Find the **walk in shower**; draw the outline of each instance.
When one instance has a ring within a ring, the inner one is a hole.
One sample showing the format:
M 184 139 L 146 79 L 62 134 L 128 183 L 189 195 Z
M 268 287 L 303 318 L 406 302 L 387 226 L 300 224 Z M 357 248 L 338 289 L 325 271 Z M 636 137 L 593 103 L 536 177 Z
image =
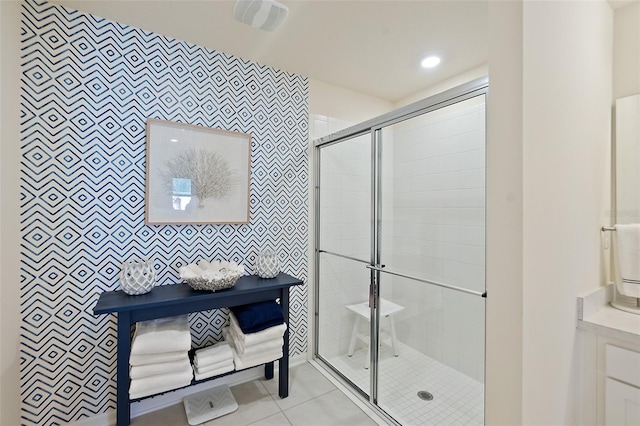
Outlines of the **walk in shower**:
M 316 358 L 348 383 L 386 416 L 402 425 L 484 424 L 485 284 L 485 105 L 488 83 L 486 79 L 480 79 L 315 141 L 315 266 L 315 335 L 314 350 Z

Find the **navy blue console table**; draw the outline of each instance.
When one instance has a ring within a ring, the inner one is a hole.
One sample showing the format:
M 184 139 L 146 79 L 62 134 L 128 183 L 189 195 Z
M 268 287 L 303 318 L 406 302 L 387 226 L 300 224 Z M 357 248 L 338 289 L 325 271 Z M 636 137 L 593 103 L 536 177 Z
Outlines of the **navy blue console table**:
M 131 325 L 136 322 L 185 314 L 193 312 L 236 306 L 263 301 L 280 299 L 280 303 L 287 326 L 289 325 L 289 287 L 301 285 L 302 281 L 281 272 L 275 279 L 262 279 L 256 276 L 242 276 L 232 288 L 214 292 L 194 290 L 186 284 L 157 286 L 149 294 L 130 296 L 119 290 L 106 292 L 101 294 L 93 311 L 95 315 L 117 313 L 117 426 L 130 425 L 129 374 L 129 361 L 131 341 Z M 283 356 L 279 361 L 279 396 L 285 399 L 288 395 L 289 341 L 289 332 L 288 327 L 284 337 Z M 265 364 L 265 377 L 269 379 L 273 378 L 273 362 Z

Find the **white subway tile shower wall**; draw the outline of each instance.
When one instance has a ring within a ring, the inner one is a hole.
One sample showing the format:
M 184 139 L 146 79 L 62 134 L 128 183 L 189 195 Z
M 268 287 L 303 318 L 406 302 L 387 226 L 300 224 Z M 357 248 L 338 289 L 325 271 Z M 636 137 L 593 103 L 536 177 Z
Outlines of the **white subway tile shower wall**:
M 395 158 L 393 268 L 424 278 L 479 291 L 484 291 L 485 222 L 485 140 L 484 99 L 480 97 L 395 125 L 393 146 Z M 405 310 L 398 315 L 397 330 L 399 340 L 479 381 L 484 381 L 484 300 L 473 296 L 403 279 L 396 279 L 393 291 L 393 301 L 404 306 Z
M 319 246 L 325 250 L 365 260 L 369 260 L 370 244 L 370 171 L 371 161 L 369 136 L 365 136 L 349 142 L 331 146 L 322 150 L 321 163 L 321 186 L 320 221 L 321 230 Z M 319 297 L 321 314 L 319 318 L 320 334 L 320 353 L 327 358 L 346 353 L 349 345 L 353 321 L 352 315 L 344 306 L 366 300 L 369 271 L 362 264 L 322 253 L 319 267 L 321 283 Z M 324 116 L 310 115 L 310 133 L 312 141 L 355 124 Z

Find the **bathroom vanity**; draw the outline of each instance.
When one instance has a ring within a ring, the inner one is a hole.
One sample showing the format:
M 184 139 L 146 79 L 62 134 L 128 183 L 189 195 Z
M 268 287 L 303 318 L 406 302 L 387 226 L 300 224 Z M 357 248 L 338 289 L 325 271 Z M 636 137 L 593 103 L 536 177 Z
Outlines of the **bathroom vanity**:
M 610 305 L 613 295 L 613 285 L 606 286 L 578 297 L 578 329 L 577 348 L 580 352 L 579 360 L 580 376 L 579 397 L 581 409 L 580 424 L 615 425 L 640 425 L 640 316 L 617 309 Z
M 635 242 L 636 235 L 630 234 L 630 224 L 640 224 L 640 168 L 637 163 L 640 156 L 640 94 L 616 99 L 614 140 L 615 168 L 615 206 L 612 210 L 611 224 L 602 228 L 603 251 L 608 249 L 612 241 L 614 250 L 610 258 L 612 267 L 607 274 L 617 282 L 587 293 L 578 298 L 577 315 L 576 359 L 578 363 L 578 401 L 580 424 L 615 425 L 640 425 L 640 300 L 635 297 L 637 291 L 626 286 L 634 287 L 637 273 L 635 266 L 635 248 L 633 244 L 624 247 L 621 242 Z

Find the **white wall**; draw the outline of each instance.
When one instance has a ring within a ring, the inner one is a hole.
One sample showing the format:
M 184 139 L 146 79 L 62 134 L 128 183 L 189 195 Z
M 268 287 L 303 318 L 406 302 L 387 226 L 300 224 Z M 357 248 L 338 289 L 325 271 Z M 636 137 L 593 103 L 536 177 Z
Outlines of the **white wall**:
M 506 2 L 489 2 L 489 78 L 490 84 L 487 108 L 487 208 L 486 273 L 487 285 L 486 340 L 485 417 L 487 425 L 517 425 L 522 423 L 522 304 L 522 242 L 522 165 L 523 161 L 522 144 L 522 1 Z
M 387 101 L 349 89 L 337 86 L 314 79 L 309 78 L 309 108 L 310 114 L 315 114 L 353 123 L 359 123 L 393 110 L 393 104 Z
M 0 211 L 2 215 L 0 226 L 0 325 L 1 329 L 0 348 L 0 384 L 1 388 L 0 407 L 0 425 L 20 425 L 19 358 L 18 348 L 19 334 L 19 291 L 20 287 L 18 249 L 20 244 L 18 192 L 19 156 L 20 138 L 18 125 L 19 117 L 19 44 L 20 2 L 2 1 L 0 5 L 0 38 L 1 42 L 0 67 L 0 171 L 1 184 Z
M 487 63 L 469 70 L 465 71 L 451 78 L 429 87 L 394 103 L 394 108 L 398 108 L 421 100 L 455 87 L 459 86 L 468 82 L 488 75 L 489 67 Z
M 614 19 L 613 60 L 613 98 L 616 99 L 640 93 L 640 2 L 637 1 L 615 10 Z
M 603 285 L 604 273 L 600 240 L 600 226 L 605 223 L 610 197 L 610 140 L 611 70 L 613 13 L 606 1 L 568 2 L 524 2 L 523 17 L 523 207 L 523 402 L 522 423 L 527 424 L 577 424 L 577 356 L 582 355 L 574 350 L 576 335 L 576 296 L 583 291 Z

